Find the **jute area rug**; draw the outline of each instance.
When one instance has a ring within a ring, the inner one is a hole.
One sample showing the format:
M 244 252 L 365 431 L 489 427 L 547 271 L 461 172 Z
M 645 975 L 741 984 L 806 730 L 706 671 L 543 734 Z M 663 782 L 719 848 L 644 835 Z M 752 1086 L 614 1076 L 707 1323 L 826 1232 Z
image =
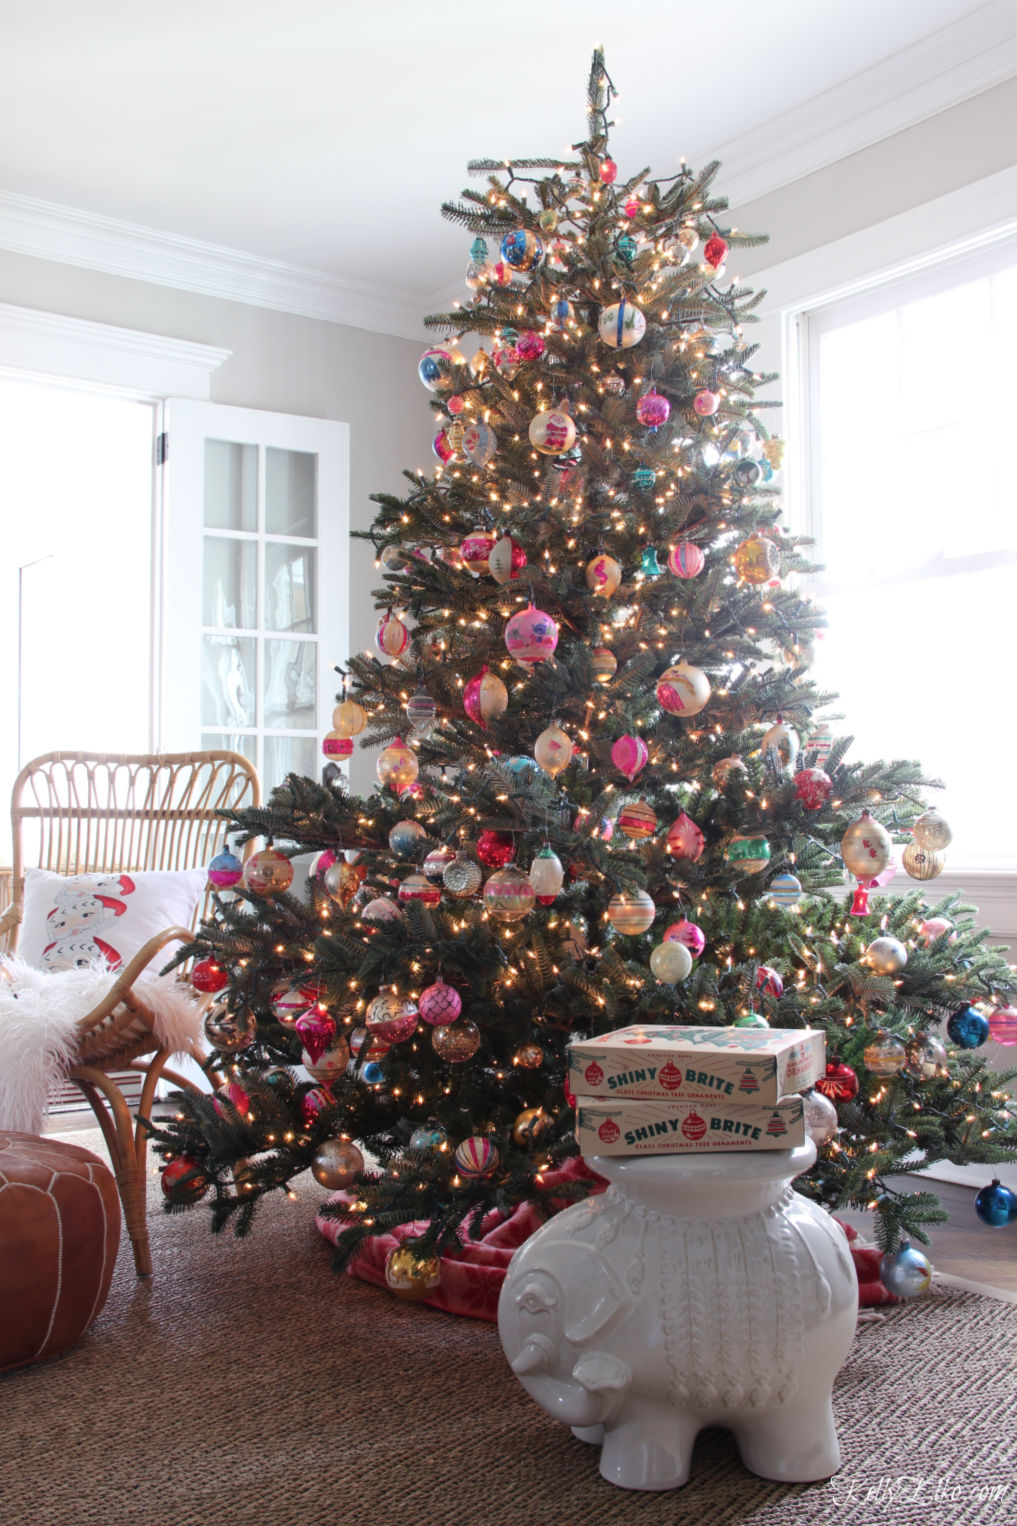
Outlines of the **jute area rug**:
M 787 1488 L 745 1473 L 727 1433 L 712 1430 L 699 1438 L 690 1485 L 668 1494 L 629 1493 L 599 1479 L 596 1451 L 544 1416 L 510 1375 L 494 1327 L 411 1306 L 329 1270 L 329 1250 L 313 1226 L 313 1206 L 321 1194 L 309 1183 L 297 1202 L 270 1200 L 246 1243 L 211 1235 L 203 1211 L 167 1218 L 151 1196 L 154 1279 L 139 1283 L 124 1244 L 105 1311 L 78 1347 L 50 1362 L 0 1376 L 0 1520 L 7 1526 L 466 1526 L 733 1526 L 827 1526 L 999 1526 L 1017 1519 L 1013 1415 L 1017 1309 L 1005 1302 L 947 1289 L 862 1326 L 834 1394 L 845 1467 L 832 1482 Z M 81 1133 L 72 1138 L 95 1149 L 98 1136 Z

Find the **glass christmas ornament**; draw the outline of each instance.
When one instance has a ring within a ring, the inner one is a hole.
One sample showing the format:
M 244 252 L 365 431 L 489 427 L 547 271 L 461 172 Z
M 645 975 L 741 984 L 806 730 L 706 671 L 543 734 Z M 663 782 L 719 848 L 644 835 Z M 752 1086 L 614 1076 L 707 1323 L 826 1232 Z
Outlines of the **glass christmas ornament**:
M 640 210 L 640 203 L 637 197 L 629 197 L 626 201 L 623 209 L 625 214 L 628 218 L 633 219 L 637 216 Z
M 642 340 L 646 331 L 646 319 L 641 310 L 626 300 L 602 308 L 598 321 L 598 332 L 601 340 L 613 349 L 626 349 L 634 346 Z
M 652 490 L 656 482 L 656 473 L 652 468 L 640 467 L 633 471 L 630 479 L 633 489 L 639 492 L 647 492 Z
M 892 844 L 886 829 L 867 811 L 863 811 L 858 819 L 848 827 L 841 841 L 841 850 L 845 868 L 858 879 L 868 879 L 884 870 L 890 861 Z
M 251 1009 L 245 1006 L 231 1012 L 225 1001 L 211 1005 L 206 1013 L 203 1022 L 204 1035 L 211 1047 L 221 1054 L 228 1055 L 236 1054 L 250 1047 L 257 1039 L 257 1020 Z
M 704 554 L 699 546 L 690 541 L 680 541 L 671 549 L 668 558 L 668 569 L 674 576 L 684 580 L 693 578 L 701 572 L 705 564 Z
M 912 829 L 913 840 L 919 847 L 937 852 L 944 850 L 952 841 L 953 834 L 950 826 L 934 807 L 919 816 Z
M 820 810 L 832 796 L 833 784 L 829 776 L 819 767 L 801 769 L 794 777 L 795 793 L 806 810 Z
M 728 247 L 724 239 L 715 233 L 706 243 L 703 250 L 703 257 L 705 261 L 716 269 L 720 267 L 723 263 L 728 251 Z
M 518 661 L 529 665 L 544 661 L 553 654 L 558 643 L 559 631 L 558 626 L 551 616 L 538 609 L 531 603 L 523 610 L 513 616 L 506 625 L 504 639 L 507 650 Z
M 610 901 L 607 910 L 608 921 L 616 931 L 626 936 L 636 936 L 643 933 L 652 925 L 656 912 L 655 904 L 647 892 L 640 890 L 618 892 Z
M 460 546 L 460 556 L 463 563 L 470 572 L 476 575 L 489 572 L 489 557 L 495 543 L 495 536 L 481 526 L 471 531 Z
M 832 734 L 829 730 L 824 728 L 811 735 L 806 745 L 806 752 L 814 755 L 816 766 L 823 767 L 834 745 L 834 739 Z
M 485 908 L 494 919 L 503 922 L 515 922 L 526 916 L 535 904 L 535 890 L 528 877 L 512 864 L 494 872 L 484 884 L 483 899 Z
M 402 913 L 396 902 L 390 896 L 374 897 L 365 907 L 361 915 L 363 921 L 371 923 L 382 923 L 401 920 Z
M 520 360 L 526 362 L 538 359 L 544 354 L 545 346 L 543 338 L 534 331 L 526 331 L 520 335 L 516 343 L 516 350 Z
M 513 1141 L 522 1146 L 536 1146 L 544 1139 L 551 1126 L 551 1120 L 541 1107 L 530 1107 L 519 1113 L 513 1123 Z
M 530 230 L 516 230 L 505 235 L 501 243 L 501 258 L 513 271 L 524 272 L 532 270 L 543 257 L 543 242 Z
M 700 713 L 709 701 L 711 694 L 710 680 L 703 670 L 682 661 L 666 670 L 657 681 L 656 692 L 658 702 L 665 713 L 690 717 Z
M 433 392 L 454 391 L 455 371 L 463 361 L 462 355 L 453 346 L 437 345 L 426 349 L 418 364 L 418 373 L 421 381 L 428 390 Z
M 476 1025 L 466 1018 L 453 1024 L 432 1028 L 431 1039 L 433 1050 L 448 1063 L 464 1063 L 475 1055 L 480 1045 L 480 1033 Z
M 974 1006 L 965 1006 L 954 1012 L 947 1021 L 947 1034 L 953 1043 L 964 1049 L 973 1049 L 981 1046 L 988 1039 L 990 1030 L 988 1019 Z
M 388 843 L 390 851 L 398 858 L 405 859 L 413 856 L 419 845 L 426 837 L 426 831 L 420 823 L 414 820 L 404 820 L 396 823 L 389 832 Z
M 427 854 L 424 859 L 422 865 L 423 871 L 431 878 L 436 879 L 441 877 L 447 865 L 451 863 L 455 857 L 454 849 L 443 843 Z
M 303 1094 L 300 1099 L 301 1115 L 305 1128 L 313 1127 L 318 1119 L 324 1114 L 334 1111 L 335 1105 L 334 1100 L 328 1090 L 320 1086 L 315 1086 Z
M 575 443 L 577 434 L 576 425 L 570 415 L 558 409 L 548 408 L 540 411 L 531 419 L 528 429 L 528 435 L 531 445 L 542 454 L 556 456 L 570 450 Z
M 886 976 L 892 975 L 903 969 L 907 962 L 908 952 L 904 944 L 894 937 L 888 936 L 881 936 L 871 941 L 865 952 L 865 960 L 875 973 Z
M 410 637 L 408 627 L 396 616 L 390 612 L 381 617 L 375 635 L 375 647 L 381 656 L 394 660 L 401 656 L 409 645 Z
M 615 248 L 618 258 L 627 266 L 632 266 L 638 251 L 637 241 L 631 235 L 626 233 L 619 236 L 616 241 Z
M 780 569 L 780 555 L 776 544 L 762 536 L 755 535 L 738 545 L 732 556 L 732 563 L 740 580 L 751 585 L 758 586 L 768 583 L 778 577 Z
M 343 759 L 352 756 L 354 749 L 354 744 L 351 738 L 341 736 L 333 730 L 327 733 L 322 742 L 322 754 L 331 759 Z
M 439 1258 L 433 1255 L 418 1258 L 410 1248 L 407 1241 L 389 1252 L 385 1262 L 384 1274 L 386 1286 L 401 1299 L 412 1303 L 424 1299 L 439 1286 L 441 1279 L 441 1268 Z
M 594 680 L 602 684 L 609 683 L 617 671 L 617 660 L 613 653 L 607 647 L 598 647 L 593 649 L 591 661 L 591 670 Z
M 364 1064 L 361 1071 L 361 1077 L 365 1084 L 376 1087 L 380 1086 L 384 1080 L 384 1068 L 377 1060 L 371 1060 Z
M 751 1010 L 736 1018 L 733 1026 L 741 1028 L 760 1029 L 769 1029 L 769 1024 L 765 1016 L 761 1013 Z
M 999 1179 L 993 1178 L 990 1184 L 980 1189 L 975 1199 L 975 1210 L 981 1220 L 991 1227 L 1005 1227 L 1017 1221 L 1017 1193 L 1000 1183 Z
M 944 1045 L 934 1034 L 924 1033 L 915 1036 L 905 1044 L 906 1058 L 905 1071 L 916 1081 L 930 1080 L 941 1074 L 945 1074 L 948 1067 L 948 1055 Z
M 993 1009 L 988 1014 L 989 1033 L 992 1040 L 997 1043 L 1006 1046 L 1017 1045 L 1017 1007 L 1009 1005 Z
M 709 389 L 703 389 L 695 395 L 693 402 L 694 411 L 701 417 L 711 417 L 718 411 L 720 404 L 720 398 L 719 394 Z
M 470 291 L 480 291 L 485 285 L 487 280 L 486 267 L 474 261 L 470 261 L 467 265 L 465 277 L 465 283 Z
M 900 1250 L 893 1254 L 885 1254 L 879 1262 L 879 1277 L 887 1291 L 899 1298 L 906 1299 L 925 1292 L 931 1284 L 933 1269 L 927 1257 L 905 1241 Z
M 656 813 L 646 801 L 639 800 L 625 804 L 618 810 L 617 825 L 623 834 L 631 840 L 636 841 L 648 838 L 657 830 L 658 820 Z
M 452 1023 L 462 1014 L 462 1000 L 458 991 L 439 977 L 436 981 L 421 992 L 418 1003 L 420 1017 L 431 1026 L 443 1026 Z
M 513 777 L 523 781 L 527 781 L 535 777 L 539 772 L 539 768 L 535 761 L 532 757 L 523 755 L 514 755 L 505 760 L 504 765 L 513 776 Z
M 571 303 L 566 298 L 560 298 L 552 302 L 549 311 L 549 319 L 553 326 L 561 332 L 574 320 L 574 310 Z
M 292 883 L 294 871 L 290 860 L 270 846 L 248 858 L 243 868 L 243 885 L 250 893 L 259 896 L 269 896 L 286 892 Z
M 472 259 L 478 263 L 483 263 L 487 261 L 489 254 L 489 249 L 486 240 L 482 237 L 478 235 L 473 240 L 470 247 L 470 255 Z
M 513 1064 L 519 1068 L 528 1069 L 537 1069 L 543 1064 L 543 1051 L 539 1045 L 530 1043 L 520 1047 L 513 1056 Z
M 611 158 L 607 157 L 601 161 L 599 168 L 599 175 L 602 182 L 606 185 L 613 184 L 617 177 L 618 171 L 617 165 Z
M 312 976 L 302 981 L 283 976 L 272 987 L 269 1000 L 270 1009 L 277 1022 L 286 1027 L 292 1027 L 297 1017 L 325 996 L 324 985 Z
M 604 554 L 599 554 L 590 561 L 586 568 L 586 584 L 594 593 L 606 598 L 611 597 L 620 585 L 622 578 L 622 569 L 619 563 L 613 558 Z
M 336 1022 L 330 1013 L 317 1005 L 297 1018 L 294 1025 L 294 1030 L 312 1061 L 317 1061 L 330 1046 L 336 1036 Z
M 641 555 L 640 572 L 646 577 L 657 577 L 661 575 L 661 570 L 657 557 L 656 549 L 652 546 L 645 546 L 642 551 Z
M 686 980 L 693 967 L 693 959 L 689 950 L 682 942 L 666 941 L 653 948 L 649 957 L 649 966 L 652 973 L 658 981 L 667 984 L 676 984 Z
M 371 1001 L 367 1008 L 365 1019 L 368 1032 L 372 1038 L 380 1038 L 391 1044 L 403 1042 L 415 1032 L 417 1026 L 418 1010 L 415 1004 L 405 1000 L 394 992 L 383 991 Z
M 919 937 L 922 943 L 927 947 L 946 934 L 951 934 L 949 941 L 954 941 L 956 934 L 953 923 L 944 917 L 935 917 L 924 920 L 919 926 Z
M 475 466 L 485 466 L 495 455 L 498 444 L 497 436 L 492 428 L 485 422 L 471 422 L 464 427 L 462 446 L 465 455 Z
M 190 979 L 192 987 L 197 991 L 207 994 L 214 994 L 223 989 L 229 982 L 228 971 L 213 957 L 207 957 L 196 962 L 192 969 Z
M 554 778 L 567 767 L 572 757 L 573 745 L 570 738 L 556 723 L 551 723 L 538 737 L 534 745 L 534 758 L 544 772 Z
M 243 865 L 240 859 L 225 847 L 221 852 L 214 856 L 208 865 L 207 874 L 209 887 L 219 890 L 230 889 L 241 880 L 243 873 Z
M 494 829 L 486 829 L 479 834 L 476 847 L 477 856 L 482 864 L 491 868 L 502 868 L 515 858 L 515 842 L 513 833 Z
M 489 572 L 499 585 L 518 578 L 522 568 L 526 566 L 527 558 L 523 547 L 511 535 L 505 534 L 497 541 L 491 551 L 488 561 Z
M 747 834 L 737 834 L 728 841 L 724 849 L 724 860 L 742 874 L 760 874 L 766 867 L 770 858 L 770 846 L 765 836 L 757 832 Z
M 733 474 L 738 485 L 743 488 L 748 488 L 756 485 L 763 474 L 761 464 L 750 458 L 745 458 L 736 463 Z
M 479 865 L 466 853 L 458 853 L 451 863 L 447 864 L 442 874 L 442 881 L 445 888 L 455 898 L 466 898 L 472 896 L 480 887 L 483 876 Z
M 495 348 L 492 354 L 492 363 L 501 376 L 508 381 L 513 381 L 519 370 L 519 357 L 514 345 L 505 344 Z
M 802 1094 L 805 1127 L 808 1134 L 819 1147 L 828 1142 L 837 1132 L 839 1121 L 834 1104 L 820 1092 L 811 1089 Z
M 191 1156 L 179 1156 L 167 1162 L 160 1174 L 162 1190 L 166 1197 L 175 1202 L 198 1202 L 208 1190 L 209 1184 L 208 1179 L 203 1175 L 200 1163 Z
M 705 839 L 701 830 L 683 810 L 667 832 L 666 847 L 669 854 L 676 859 L 694 862 L 701 857 L 705 847 Z
M 670 925 L 663 934 L 663 941 L 668 942 L 679 942 L 687 948 L 693 959 L 699 957 L 705 948 L 706 940 L 703 930 L 696 924 L 683 918 L 677 922 Z
M 454 1163 L 457 1170 L 462 1177 L 469 1179 L 481 1178 L 490 1174 L 497 1168 L 499 1157 L 496 1146 L 488 1139 L 482 1136 L 470 1136 L 459 1144 L 454 1153 Z
M 356 701 L 344 700 L 335 707 L 332 716 L 332 724 L 334 729 L 340 736 L 351 737 L 358 735 L 364 730 L 367 724 L 367 716 L 365 711 Z
M 488 721 L 497 718 L 506 711 L 509 701 L 508 691 L 502 680 L 485 666 L 466 685 L 463 691 L 463 708 L 470 719 L 485 729 Z
M 786 872 L 775 876 L 769 885 L 768 894 L 771 901 L 776 905 L 786 908 L 791 908 L 799 904 L 803 895 L 803 890 L 800 880 L 793 874 Z
M 333 1138 L 322 1142 L 317 1148 L 312 1158 L 311 1171 L 316 1181 L 328 1190 L 341 1190 L 350 1186 L 358 1174 L 364 1170 L 364 1158 L 360 1150 L 352 1141 L 340 1138 Z
M 636 406 L 636 414 L 639 422 L 648 428 L 655 430 L 667 422 L 670 414 L 670 402 L 652 388 L 640 398 Z
M 421 737 L 427 737 L 433 729 L 438 709 L 433 698 L 424 689 L 418 689 L 408 699 L 405 706 L 405 714 L 415 734 Z
M 850 1066 L 836 1059 L 832 1059 L 827 1062 L 824 1076 L 818 1079 L 815 1084 L 817 1090 L 833 1102 L 844 1102 L 852 1100 L 857 1094 L 859 1087 L 858 1075 Z
M 747 777 L 748 771 L 740 755 L 734 754 L 716 761 L 711 770 L 711 780 L 718 789 L 724 789 L 731 779 L 737 776 Z
M 641 737 L 625 735 L 614 741 L 611 752 L 611 759 L 616 769 L 631 783 L 647 764 L 649 755 L 647 745 Z
M 920 881 L 926 881 L 936 878 L 944 870 L 946 859 L 942 852 L 922 847 L 913 840 L 905 848 L 901 856 L 901 864 L 909 876 Z
M 772 967 L 764 964 L 759 966 L 756 973 L 755 985 L 757 990 L 776 999 L 782 996 L 784 988 L 783 979 L 779 972 Z
M 415 902 L 427 906 L 434 906 L 440 903 L 441 889 L 421 872 L 414 872 L 401 882 L 398 892 L 398 898 L 401 903 Z
M 782 717 L 778 716 L 777 720 L 764 734 L 761 744 L 761 750 L 764 757 L 770 752 L 776 752 L 783 768 L 793 769 L 800 747 L 800 742 L 797 732 L 783 721 Z
M 308 870 L 308 878 L 318 878 L 323 879 L 327 871 L 340 861 L 337 854 L 330 849 L 326 849 L 314 856 Z
M 407 791 L 417 778 L 419 770 L 417 757 L 401 738 L 397 737 L 381 751 L 376 761 L 376 775 L 380 784 L 401 795 Z
M 446 464 L 453 458 L 454 452 L 453 447 L 450 441 L 447 429 L 443 427 L 437 432 L 432 441 L 432 452 L 441 464 Z
M 887 1077 L 897 1074 L 904 1068 L 907 1057 L 905 1044 L 897 1037 L 883 1030 L 879 1030 L 873 1039 L 864 1049 L 863 1060 L 866 1068 L 870 1073 L 879 1077 Z
M 329 1086 L 347 1069 L 350 1059 L 350 1052 L 347 1040 L 341 1035 L 334 1039 L 315 1059 L 307 1049 L 302 1050 L 301 1063 L 313 1078 Z
M 538 903 L 545 906 L 552 904 L 560 891 L 564 880 L 564 870 L 559 858 L 548 845 L 537 851 L 530 868 L 529 878 Z
M 250 1109 L 250 1097 L 244 1087 L 234 1080 L 216 1089 L 213 1105 L 219 1116 L 229 1119 L 232 1113 L 246 1115 Z
M 542 231 L 548 233 L 553 233 L 558 225 L 558 212 L 554 207 L 549 208 L 545 207 L 540 212 L 538 216 L 538 224 Z
M 424 1124 L 414 1129 L 410 1136 L 409 1143 L 409 1149 L 425 1152 L 433 1152 L 440 1149 L 447 1141 L 446 1131 L 440 1125 L 432 1124 Z

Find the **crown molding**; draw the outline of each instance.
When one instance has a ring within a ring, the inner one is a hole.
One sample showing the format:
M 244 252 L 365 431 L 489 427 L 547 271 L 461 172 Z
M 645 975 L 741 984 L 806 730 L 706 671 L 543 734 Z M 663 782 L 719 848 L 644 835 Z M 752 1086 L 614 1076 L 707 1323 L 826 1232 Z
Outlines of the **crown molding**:
M 447 309 L 462 293 L 458 283 L 421 296 L 98 215 L 9 192 L 0 192 L 0 249 L 205 295 L 417 341 L 427 338 L 421 319 L 427 312 Z M 722 160 L 728 203 L 737 208 L 1014 77 L 1014 21 L 1010 0 L 990 0 L 962 20 L 941 29 L 851 79 L 710 152 Z

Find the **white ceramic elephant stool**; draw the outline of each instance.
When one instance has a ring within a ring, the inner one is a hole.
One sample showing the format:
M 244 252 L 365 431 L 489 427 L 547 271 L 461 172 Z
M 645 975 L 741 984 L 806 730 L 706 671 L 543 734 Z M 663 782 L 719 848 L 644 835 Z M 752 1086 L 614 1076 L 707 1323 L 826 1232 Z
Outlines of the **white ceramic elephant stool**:
M 601 1445 L 600 1472 L 611 1482 L 633 1489 L 665 1490 L 687 1483 L 694 1439 L 701 1428 L 720 1425 L 734 1432 L 745 1467 L 763 1477 L 796 1483 L 827 1478 L 841 1466 L 830 1392 L 854 1336 L 858 1306 L 857 1281 L 844 1234 L 827 1213 L 793 1191 L 790 1182 L 815 1162 L 814 1144 L 786 1151 L 593 1159 L 592 1166 L 612 1183 L 605 1193 L 564 1210 L 536 1232 L 514 1255 L 499 1300 L 499 1335 L 512 1368 L 534 1400 L 581 1439 Z

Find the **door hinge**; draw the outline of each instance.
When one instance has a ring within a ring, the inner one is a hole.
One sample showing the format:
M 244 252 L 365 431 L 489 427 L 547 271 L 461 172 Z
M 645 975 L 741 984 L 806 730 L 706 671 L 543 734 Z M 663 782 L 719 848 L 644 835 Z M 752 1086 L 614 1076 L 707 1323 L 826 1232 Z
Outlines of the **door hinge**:
M 161 465 L 165 463 L 168 455 L 168 432 L 162 432 L 157 437 L 156 441 L 155 460 L 157 465 Z

